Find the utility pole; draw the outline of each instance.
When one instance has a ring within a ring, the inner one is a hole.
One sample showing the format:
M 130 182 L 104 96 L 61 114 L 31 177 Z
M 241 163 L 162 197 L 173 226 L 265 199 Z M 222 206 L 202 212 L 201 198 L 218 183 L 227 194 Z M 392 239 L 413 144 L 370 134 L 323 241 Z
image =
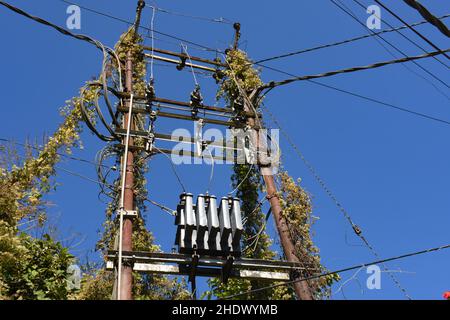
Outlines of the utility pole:
M 264 172 L 266 168 L 261 168 L 261 170 L 266 187 L 267 193 L 267 198 L 269 199 L 277 230 L 279 234 L 284 253 L 289 262 L 293 262 L 300 263 L 300 261 L 295 254 L 295 247 L 290 235 L 286 219 L 282 215 L 282 209 L 280 203 L 274 178 L 271 172 L 265 175 Z M 303 300 L 313 300 L 314 298 L 308 283 L 305 280 L 300 282 L 295 282 L 293 286 L 298 299 Z
M 265 164 L 260 162 L 260 150 L 268 150 L 262 146 L 259 134 L 259 124 L 262 120 L 258 120 L 258 125 L 255 120 L 257 115 L 252 115 L 247 118 L 247 125 L 255 131 L 255 135 L 252 135 L 253 141 L 257 151 L 257 162 L 263 178 L 266 188 L 267 196 L 266 196 L 270 203 L 272 212 L 280 239 L 284 254 L 289 262 L 301 263 L 297 256 L 295 254 L 295 246 L 291 237 L 286 219 L 282 215 L 282 210 L 275 181 L 271 167 Z M 313 300 L 314 298 L 308 283 L 304 281 L 293 283 L 296 295 L 299 300 Z M 244 108 L 246 112 L 254 114 L 254 111 L 249 109 L 249 103 L 254 103 L 249 99 L 245 99 Z M 294 279 L 299 277 L 294 274 Z
M 135 210 L 134 187 L 134 152 L 129 150 L 129 147 L 134 145 L 133 137 L 128 137 L 124 136 L 122 140 L 122 146 L 128 146 L 122 157 L 122 165 L 126 168 L 122 171 L 125 175 L 124 179 L 125 183 L 122 187 L 124 188 L 123 195 L 123 208 L 119 208 L 121 217 L 123 219 L 122 228 L 119 232 L 122 232 L 121 241 L 121 251 L 132 251 L 133 215 L 129 214 Z M 122 300 L 132 300 L 132 285 L 133 281 L 132 270 L 132 265 L 126 262 L 124 264 L 120 256 L 119 261 L 118 271 L 120 274 L 120 284 L 117 299 Z M 132 76 L 133 72 L 133 64 L 131 51 L 127 52 L 125 75 L 125 86 L 127 93 L 132 94 L 133 90 Z M 126 130 L 129 126 L 133 128 L 132 115 L 128 113 L 124 114 L 123 129 Z M 132 98 L 127 103 L 132 104 Z
M 123 130 L 126 130 L 127 135 L 122 138 L 122 144 L 125 148 L 122 158 L 122 179 L 121 206 L 119 209 L 120 220 L 119 227 L 119 244 L 120 248 L 119 252 L 118 279 L 118 285 L 117 300 L 132 300 L 133 273 L 133 265 L 127 260 L 123 262 L 122 255 L 122 251 L 131 252 L 133 249 L 132 241 L 133 227 L 133 219 L 138 215 L 135 207 L 134 184 L 134 151 L 130 151 L 130 147 L 134 147 L 134 138 L 129 136 L 130 130 L 134 129 L 132 113 L 133 105 L 133 59 L 132 52 L 128 50 L 125 65 L 125 89 L 131 98 L 126 100 L 129 107 L 129 112 L 123 115 Z M 139 0 L 137 5 L 136 16 L 134 27 L 135 37 L 137 36 L 140 24 L 142 10 L 145 6 L 144 0 Z

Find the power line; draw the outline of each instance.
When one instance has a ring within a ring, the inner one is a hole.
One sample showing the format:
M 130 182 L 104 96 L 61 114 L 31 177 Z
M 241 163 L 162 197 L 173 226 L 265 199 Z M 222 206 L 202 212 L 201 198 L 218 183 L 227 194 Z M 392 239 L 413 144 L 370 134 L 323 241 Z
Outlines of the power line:
M 441 49 L 432 42 L 426 37 L 424 36 L 400 17 L 394 12 L 391 10 L 380 1 L 379 0 L 375 0 L 376 4 L 377 3 L 390 13 L 393 16 L 404 24 L 407 25 L 410 30 L 411 30 L 435 49 L 441 52 L 446 58 L 450 60 L 450 57 L 445 53 L 449 51 L 444 51 Z
M 46 150 L 42 147 L 32 146 L 34 145 L 21 143 L 9 139 L 1 138 L 0 138 L 0 141 L 6 142 L 21 146 L 27 148 L 31 148 L 35 150 L 42 151 Z M 96 162 L 80 158 L 57 152 L 56 154 L 63 157 L 73 160 L 82 162 L 95 165 L 99 165 Z M 110 166 L 102 165 L 100 166 L 110 168 Z
M 363 99 L 398 110 L 404 112 L 430 120 L 438 122 L 442 124 L 450 125 L 450 121 L 448 121 L 421 113 L 408 109 L 389 103 L 365 96 L 352 92 L 342 89 L 327 85 L 327 84 L 322 83 L 311 80 L 308 80 L 312 83 L 338 91 L 344 93 Z
M 86 176 L 70 170 L 59 166 L 55 166 L 55 168 L 65 172 L 69 174 L 80 178 L 87 181 L 97 184 L 110 187 L 110 188 L 114 188 L 114 186 L 97 180 Z
M 314 75 L 301 76 L 288 79 L 281 81 L 273 81 L 261 87 L 262 89 L 269 88 L 273 88 L 279 86 L 288 84 L 293 82 L 328 77 L 340 74 L 349 73 L 366 70 L 379 68 L 384 66 L 397 64 L 412 61 L 418 60 L 439 55 L 450 51 L 450 49 L 445 49 L 443 52 L 439 51 L 432 52 L 416 56 L 410 56 L 398 59 L 380 62 L 364 66 L 360 66 L 343 69 L 323 73 Z
M 57 166 L 54 167 L 71 175 L 93 183 L 111 188 L 115 188 L 116 187 L 112 185 L 86 176 L 68 169 Z M 173 216 L 176 211 L 169 208 L 155 201 L 148 198 L 143 199 L 158 207 L 162 210 L 168 213 Z
M 411 7 L 417 10 L 422 16 L 424 18 L 431 24 L 438 28 L 442 33 L 448 37 L 450 37 L 450 31 L 442 21 L 437 17 L 432 14 L 431 13 L 428 9 L 415 0 L 402 0 Z
M 225 18 L 221 17 L 217 18 L 213 18 L 198 16 L 191 15 L 183 13 L 177 12 L 172 11 L 155 6 L 149 5 L 145 5 L 148 7 L 163 13 L 171 15 L 183 17 L 192 19 L 197 20 L 205 21 L 215 23 L 232 24 L 234 23 Z
M 273 285 L 255 289 L 225 297 L 218 300 L 226 300 L 238 297 L 252 293 L 263 291 L 277 287 L 290 285 L 297 282 L 308 281 L 313 280 L 332 275 L 350 271 L 363 268 L 368 266 L 375 265 L 398 260 L 429 253 L 444 250 L 450 248 L 450 244 L 445 245 L 405 254 L 371 262 L 353 266 L 334 271 L 312 276 L 281 283 L 275 284 Z
M 348 221 L 352 228 L 356 236 L 358 236 L 365 245 L 377 259 L 379 259 L 379 255 L 373 246 L 372 246 L 364 235 L 360 227 L 356 225 L 350 215 L 340 202 L 339 202 L 334 194 L 321 177 L 317 173 L 315 169 L 304 156 L 303 154 L 289 136 L 286 131 L 282 129 L 279 123 L 272 113 L 268 109 L 264 107 L 264 108 L 271 118 L 273 122 L 277 125 L 280 131 L 285 138 L 298 155 L 313 176 L 325 192 L 330 199 L 331 199 L 347 221 Z M 392 273 L 388 272 L 388 268 L 383 264 L 383 268 L 387 271 L 392 280 L 395 284 L 404 294 L 407 299 L 411 300 L 411 297 L 409 295 Z
M 425 53 L 429 52 L 426 50 L 416 42 L 411 39 L 398 30 L 395 31 L 402 37 L 412 44 L 421 50 Z M 361 7 L 364 11 L 366 10 L 366 6 L 362 4 L 359 0 L 352 0 Z M 449 66 L 440 60 L 436 57 L 433 57 L 434 61 L 435 60 L 446 67 L 447 68 L 449 68 Z M 387 21 L 378 16 L 377 17 L 378 19 L 392 28 L 392 25 Z M 406 25 L 406 29 L 407 28 L 410 26 Z M 373 32 L 375 31 L 371 30 L 369 31 Z
M 67 4 L 76 5 L 85 10 L 89 12 L 121 22 L 129 25 L 133 25 L 134 23 L 125 19 L 121 18 L 93 9 L 78 4 L 71 1 L 63 0 L 58 0 Z M 223 53 L 222 51 L 191 41 L 172 35 L 157 30 L 153 30 L 154 33 L 170 38 L 190 44 L 196 46 L 205 50 L 214 52 L 219 53 Z M 146 31 L 150 31 L 152 29 L 141 25 L 138 27 Z M 144 36 L 148 38 L 148 36 Z
M 75 34 L 67 30 L 48 21 L 36 16 L 34 16 L 26 12 L 3 1 L 0 1 L 0 5 L 2 5 L 7 8 L 23 16 L 33 20 L 41 24 L 51 27 L 59 32 L 64 35 L 72 37 L 79 40 L 85 41 L 96 46 L 98 48 L 104 52 L 105 48 L 99 41 L 92 38 L 88 36 L 80 34 Z
M 314 47 L 288 53 L 272 57 L 257 60 L 254 64 L 258 64 L 264 62 L 275 60 L 292 56 L 299 55 L 305 53 L 311 52 L 322 49 L 327 48 L 333 47 L 353 42 L 372 37 L 382 34 L 391 32 L 401 30 L 408 28 L 409 27 L 405 25 L 400 27 L 388 29 L 377 32 L 356 37 L 349 39 L 336 42 L 328 44 L 321 45 Z M 418 26 L 427 23 L 427 21 L 422 21 L 413 24 L 410 26 Z M 444 19 L 450 17 L 450 13 L 439 18 Z
M 450 121 L 448 121 L 438 118 L 425 114 L 421 113 L 402 107 L 393 104 L 388 102 L 373 98 L 367 96 L 334 86 L 313 80 L 306 80 L 310 83 L 343 93 L 362 99 L 382 105 L 404 112 L 424 118 L 430 120 L 438 122 L 443 124 L 450 125 Z M 290 73 L 279 69 L 262 65 L 258 65 L 260 66 L 276 72 L 284 74 L 293 77 L 297 76 Z
M 330 0 L 332 3 L 349 16 L 359 24 L 366 30 L 366 25 L 360 21 L 352 11 L 344 4 L 340 0 L 334 1 L 336 0 Z M 431 76 L 445 86 L 450 89 L 449 85 L 433 73 L 422 66 L 422 65 L 415 61 L 412 61 L 415 65 Z M 390 42 L 380 35 L 377 35 L 379 38 L 405 57 L 408 55 L 405 53 L 396 46 Z M 411 72 L 420 77 L 429 83 L 437 90 L 442 94 L 448 99 L 450 98 L 446 94 L 441 91 L 429 80 L 416 73 L 405 65 L 402 65 L 406 68 Z M 373 38 L 392 56 L 395 58 L 397 57 L 393 53 L 380 42 L 379 42 L 377 38 Z M 424 52 L 427 53 L 425 49 L 418 45 L 414 42 L 410 40 L 410 41 Z M 440 61 L 437 57 L 432 57 L 434 59 L 448 68 L 446 64 Z M 357 0 L 353 0 L 358 4 L 363 7 L 365 7 Z M 375 33 L 373 30 L 369 29 L 371 33 Z M 396 31 L 400 34 L 403 35 L 400 31 Z

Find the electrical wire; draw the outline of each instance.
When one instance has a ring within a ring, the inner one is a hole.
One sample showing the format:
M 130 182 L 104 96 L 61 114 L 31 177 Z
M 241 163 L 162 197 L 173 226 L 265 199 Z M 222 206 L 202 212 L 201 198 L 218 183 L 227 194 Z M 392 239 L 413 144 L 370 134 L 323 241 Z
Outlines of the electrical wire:
M 151 58 L 150 69 L 150 80 L 152 81 L 154 78 L 153 66 L 154 64 L 154 39 L 154 22 L 156 14 L 156 12 L 155 7 L 152 7 L 152 14 L 150 26 L 150 30 L 149 30 L 151 38 L 151 45 L 152 49 L 151 54 L 152 54 Z
M 156 10 L 163 13 L 171 15 L 183 17 L 188 18 L 216 23 L 233 24 L 231 21 L 222 17 L 216 18 L 212 18 L 197 16 L 171 11 L 158 7 L 150 5 L 145 5 L 148 7 L 152 9 L 152 10 Z
M 450 60 L 450 57 L 445 53 L 449 51 L 446 51 L 441 49 L 426 37 L 419 32 L 413 27 L 411 26 L 399 16 L 380 1 L 378 0 L 374 1 L 386 10 L 393 16 L 404 24 L 408 26 L 408 28 L 421 38 L 436 50 L 443 54 L 446 58 Z
M 143 200 L 147 201 L 153 205 L 159 208 L 163 211 L 170 214 L 172 216 L 176 216 L 177 212 L 176 210 L 173 210 L 153 200 L 146 198 Z
M 206 194 L 208 194 L 211 188 L 212 183 L 214 175 L 214 169 L 215 163 L 214 158 L 212 154 L 211 150 L 210 150 L 208 145 L 207 144 L 205 150 L 207 150 L 210 156 L 211 162 L 211 169 L 210 176 L 208 184 L 206 191 Z
M 91 178 L 88 177 L 65 168 L 59 166 L 55 166 L 55 168 L 65 172 L 71 175 L 76 176 L 85 180 L 88 181 L 98 184 L 102 183 L 101 182 L 95 179 Z
M 246 239 L 248 241 L 253 239 L 253 241 L 245 247 L 242 251 L 243 252 L 247 252 L 248 250 L 252 248 L 251 252 L 253 253 L 256 249 L 259 242 L 261 236 L 265 230 L 267 226 L 268 220 L 271 214 L 272 210 L 271 206 L 265 216 L 265 219 L 262 226 L 256 234 Z
M 186 43 L 200 48 L 205 51 L 209 51 L 217 53 L 223 53 L 223 51 L 206 46 L 198 43 L 181 38 L 177 36 L 171 35 L 157 30 L 153 30 L 154 33 Z M 85 10 L 92 13 L 105 17 L 116 20 L 129 25 L 133 25 L 134 23 L 122 18 L 117 17 L 110 14 L 105 13 L 83 6 L 72 1 L 62 0 L 58 0 L 68 4 L 76 5 Z M 139 26 L 140 28 L 149 32 L 150 28 L 142 26 Z
M 278 287 L 291 285 L 297 282 L 308 281 L 313 280 L 332 275 L 350 271 L 367 267 L 372 265 L 383 264 L 387 262 L 395 261 L 411 257 L 425 254 L 438 251 L 445 250 L 450 248 L 450 244 L 441 246 L 435 247 L 419 251 L 409 253 L 384 259 L 378 259 L 378 260 L 349 267 L 344 268 L 334 271 L 312 276 L 281 283 L 276 284 L 259 288 L 236 294 L 230 295 L 218 300 L 227 300 L 231 299 L 252 293 L 260 292 Z
M 395 30 L 401 37 L 405 39 L 416 47 L 420 49 L 422 52 L 427 53 L 428 51 L 416 42 L 411 39 L 398 30 Z M 375 13 L 374 16 L 382 22 L 389 26 L 389 27 L 393 28 L 393 27 L 389 22 L 384 19 L 383 19 Z M 354 2 L 358 5 L 365 11 L 367 10 L 366 6 L 363 4 L 358 0 L 353 0 L 353 2 Z M 448 69 L 450 68 L 449 66 L 436 57 L 433 57 L 434 61 L 435 60 L 444 66 Z M 346 7 L 346 5 L 341 2 L 340 2 L 342 5 Z M 409 28 L 409 25 L 406 25 L 406 28 Z M 369 29 L 371 32 L 375 32 L 373 30 Z M 365 24 L 364 27 L 366 27 Z
M 411 7 L 417 10 L 419 13 L 424 18 L 431 24 L 441 31 L 445 36 L 450 37 L 450 31 L 442 21 L 437 17 L 432 14 L 431 13 L 428 9 L 415 0 L 402 0 Z
M 199 84 L 197 80 L 196 75 L 194 71 L 193 64 L 190 56 L 187 49 L 187 46 L 182 43 L 181 42 L 181 46 L 183 50 L 187 56 L 189 60 L 190 64 L 190 68 L 193 76 L 194 81 L 196 86 L 199 86 Z
M 173 163 L 171 158 L 165 153 L 157 147 L 154 145 L 153 144 L 153 148 L 157 150 L 160 153 L 165 155 L 169 161 L 171 165 L 172 170 L 176 177 L 183 191 L 184 192 L 186 193 L 187 192 L 184 184 L 183 183 L 181 178 L 177 171 L 175 166 Z
M 66 3 L 78 5 L 83 9 L 102 16 L 131 25 L 133 24 L 132 22 L 95 10 L 76 4 L 76 3 L 64 0 L 58 0 Z M 179 40 L 192 44 L 197 47 L 207 51 L 213 51 L 217 53 L 224 53 L 222 51 L 215 49 L 196 43 L 174 36 L 163 33 L 161 35 Z M 361 95 L 350 92 L 351 91 L 341 89 L 327 85 L 316 83 L 317 84 L 335 90 L 361 98 L 367 99 Z M 254 63 L 264 68 L 287 74 L 287 73 L 268 66 L 263 65 L 259 63 Z M 390 104 L 380 101 L 376 101 L 375 98 L 373 102 L 389 105 Z M 450 17 L 450 15 L 446 15 L 441 17 L 442 19 Z M 420 25 L 426 22 L 420 22 L 412 26 Z M 404 26 L 397 29 L 403 29 L 408 28 L 408 26 Z M 151 29 L 140 26 L 145 30 L 149 31 Z M 173 42 L 168 42 L 174 44 L 172 45 L 177 45 L 177 43 Z M 160 39 L 156 40 L 167 42 L 167 41 Z M 373 35 L 368 35 L 363 37 L 365 38 Z M 386 30 L 386 32 L 390 32 L 390 30 Z M 379 32 L 383 33 L 384 31 Z
M 378 260 L 379 256 L 374 248 L 363 234 L 361 228 L 354 223 L 353 220 L 347 211 L 340 202 L 339 202 L 334 194 L 324 181 L 317 173 L 314 167 L 312 166 L 287 133 L 280 125 L 278 121 L 272 113 L 268 109 L 263 106 L 263 107 L 282 134 L 287 141 L 294 150 L 310 172 L 325 192 L 329 198 L 333 201 L 336 206 L 351 226 L 354 232 Z M 411 298 L 406 291 L 400 284 L 398 280 L 389 272 L 390 277 L 399 289 L 403 292 L 407 299 L 411 299 Z M 387 270 L 389 269 L 383 264 L 384 269 Z
M 252 163 L 249 169 L 244 177 L 240 183 L 239 183 L 231 192 L 227 193 L 231 195 L 234 194 L 240 187 L 248 178 L 250 174 L 254 167 L 254 163 L 253 165 Z
M 350 43 L 364 39 L 369 38 L 383 34 L 405 29 L 409 27 L 405 25 L 399 27 L 383 30 L 369 34 L 363 35 L 356 37 L 336 42 L 317 46 L 288 53 L 266 58 L 263 58 L 255 61 L 253 64 L 257 64 L 265 62 L 284 58 L 302 54 L 305 53 L 311 52 L 322 49 L 327 48 L 338 46 L 345 44 Z M 413 26 L 417 26 L 422 25 L 428 23 L 427 21 L 421 21 L 410 25 Z M 445 19 L 450 17 L 450 14 L 440 16 L 440 19 Z
M 442 54 L 441 51 L 435 51 L 430 53 L 414 56 L 410 56 L 398 59 L 380 62 L 379 62 L 364 66 L 360 66 L 337 70 L 314 75 L 309 75 L 296 77 L 280 81 L 272 81 L 262 86 L 261 89 L 277 87 L 283 85 L 289 84 L 293 82 L 328 77 L 340 74 L 349 73 L 366 70 L 380 68 L 389 65 L 393 65 L 406 62 L 418 60 Z M 450 52 L 450 49 L 446 49 L 442 52 Z
M 373 98 L 367 96 L 334 86 L 313 80 L 307 80 L 309 83 L 339 92 L 343 93 L 368 101 L 394 109 L 400 111 L 414 115 L 425 119 L 434 121 L 443 124 L 450 125 L 450 121 L 449 121 L 418 112 L 402 107 L 393 104 L 388 102 Z M 271 67 L 265 66 L 267 68 L 276 72 L 284 74 L 292 77 L 296 77 L 296 75 Z
M 4 138 L 0 138 L 0 142 L 1 141 L 21 146 L 26 148 L 30 148 L 39 151 L 43 151 L 46 149 L 43 147 L 39 147 L 28 144 L 17 142 L 13 140 Z M 97 163 L 96 162 L 80 158 L 57 152 L 56 153 L 57 155 L 72 160 L 83 162 L 88 164 L 97 165 Z M 109 169 L 109 166 L 105 166 L 103 167 L 108 167 Z
M 46 20 L 36 16 L 34 16 L 4 1 L 0 1 L 0 5 L 1 5 L 14 12 L 25 17 L 35 21 L 39 23 L 50 27 L 62 34 L 79 40 L 87 42 L 95 46 L 103 52 L 106 47 L 102 45 L 100 41 L 94 39 L 88 36 L 80 34 L 76 34 L 69 31 Z
M 367 28 L 365 24 L 359 20 L 355 14 L 343 3 L 339 0 L 330 0 L 332 3 L 349 16 L 365 29 Z M 450 89 L 450 86 L 440 78 L 417 62 L 412 60 L 412 63 L 431 76 L 436 80 L 445 86 Z M 377 35 L 377 37 L 405 57 L 409 56 L 408 55 L 391 42 L 387 40 L 381 35 Z M 409 69 L 407 65 L 401 64 L 407 69 L 423 79 L 428 82 L 436 89 L 448 99 L 450 99 L 446 94 L 441 91 L 431 82 L 427 79 L 414 72 L 413 70 Z M 379 42 L 377 38 L 374 38 L 389 54 L 395 58 L 397 58 L 393 53 L 380 42 Z M 450 68 L 436 57 L 432 57 L 446 67 Z M 427 51 L 422 47 L 413 42 L 413 43 L 424 52 L 427 53 Z M 353 0 L 358 4 L 363 5 L 357 0 Z M 375 32 L 369 28 L 370 34 Z M 396 31 L 401 35 L 400 31 Z
M 109 187 L 114 188 L 114 186 L 86 176 L 70 170 L 57 166 L 54 167 L 69 174 L 80 178 L 87 181 L 97 184 L 102 184 L 105 186 Z M 156 206 L 162 210 L 171 214 L 172 216 L 176 214 L 176 211 L 169 208 L 155 201 L 148 198 L 143 199 Z
M 34 21 L 52 28 L 62 34 L 79 40 L 87 42 L 95 46 L 102 51 L 103 55 L 102 72 L 103 76 L 102 81 L 104 91 L 103 95 L 109 111 L 114 123 L 118 124 L 113 111 L 112 112 L 112 107 L 108 97 L 108 93 L 105 72 L 105 68 L 108 54 L 114 57 L 118 61 L 120 60 L 114 50 L 105 46 L 99 41 L 85 35 L 73 33 L 44 19 L 30 14 L 1 0 L 0 4 L 10 10 Z M 111 141 L 115 139 L 115 134 L 112 134 L 112 137 L 108 137 L 101 134 L 96 130 L 87 115 L 87 111 L 82 103 L 81 105 L 83 117 L 89 128 L 92 131 L 103 141 Z M 97 112 L 103 124 L 107 127 L 108 131 L 113 132 L 111 128 L 107 125 L 99 107 L 96 105 Z M 120 63 L 118 63 L 119 72 L 120 74 Z

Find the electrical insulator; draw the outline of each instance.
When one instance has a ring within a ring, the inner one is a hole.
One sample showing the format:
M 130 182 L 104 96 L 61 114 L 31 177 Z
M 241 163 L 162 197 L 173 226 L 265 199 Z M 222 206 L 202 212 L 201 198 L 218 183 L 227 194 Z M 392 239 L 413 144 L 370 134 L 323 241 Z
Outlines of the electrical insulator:
M 196 227 L 197 227 L 194 209 L 193 206 L 193 195 L 190 193 L 186 193 L 181 196 L 184 198 L 184 205 L 185 231 L 186 229 L 185 239 L 187 242 L 192 243 L 192 237 L 195 230 L 196 232 Z
M 184 193 L 180 195 L 180 201 L 177 207 L 177 212 L 175 222 L 177 226 L 177 231 L 175 243 L 178 247 L 180 253 L 196 253 L 214 256 L 221 256 L 228 255 L 239 256 L 241 253 L 240 243 L 243 231 L 242 216 L 239 198 L 225 197 L 221 198 L 219 208 L 216 196 L 204 195 L 198 195 L 196 205 L 193 204 L 193 195 L 189 193 Z
M 180 250 L 185 247 L 184 239 L 185 237 L 185 225 L 184 204 L 184 200 L 180 198 L 180 203 L 177 207 L 177 213 L 175 221 L 175 223 L 177 226 L 177 230 L 176 235 L 175 244 L 179 246 Z
M 208 240 L 209 248 L 213 250 L 221 250 L 220 243 L 220 226 L 217 209 L 217 200 L 215 196 L 210 196 L 206 199 L 208 199 L 207 215 L 208 223 L 208 232 L 209 236 Z
M 222 250 L 225 251 L 229 251 L 230 249 L 231 239 L 231 233 L 232 231 L 231 226 L 230 215 L 229 211 L 228 198 L 226 197 L 222 197 L 219 212 L 219 218 L 221 238 L 221 242 Z
M 241 251 L 237 249 L 240 247 L 240 242 L 243 231 L 242 219 L 240 203 L 239 199 L 230 197 L 231 207 L 230 219 L 231 223 L 232 235 L 232 240 L 233 250 L 236 251 Z
M 197 240 L 197 244 L 199 249 L 206 249 L 208 248 L 207 244 L 208 236 L 208 224 L 206 211 L 205 204 L 205 198 L 203 195 L 199 195 L 197 199 L 195 214 L 196 213 L 197 230 L 196 228 L 197 234 L 196 233 Z

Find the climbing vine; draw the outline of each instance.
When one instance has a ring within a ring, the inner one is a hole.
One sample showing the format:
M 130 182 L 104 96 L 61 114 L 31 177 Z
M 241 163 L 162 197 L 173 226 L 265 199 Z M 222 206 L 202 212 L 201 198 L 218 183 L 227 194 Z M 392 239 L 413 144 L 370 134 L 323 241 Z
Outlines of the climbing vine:
M 36 221 L 37 227 L 42 227 L 46 219 L 46 204 L 44 197 L 49 191 L 56 188 L 53 178 L 56 164 L 60 161 L 60 151 L 70 153 L 73 147 L 81 146 L 80 138 L 81 128 L 81 103 L 90 103 L 93 98 L 93 90 L 84 90 L 80 96 L 68 101 L 60 113 L 65 119 L 36 155 L 33 155 L 34 146 L 30 144 L 25 147 L 26 151 L 24 157 L 16 156 L 12 157 L 6 148 L 2 149 L 0 160 L 0 299 L 65 299 L 69 293 L 67 286 L 67 267 L 75 261 L 66 248 L 46 234 L 39 238 L 34 238 L 19 229 L 19 225 Z
M 267 259 L 274 259 L 278 254 L 271 250 L 272 241 L 265 230 L 266 216 L 262 211 L 259 198 L 262 187 L 261 175 L 257 166 L 246 164 L 235 164 L 233 168 L 232 183 L 233 188 L 237 188 L 236 196 L 241 200 L 241 206 L 245 222 L 242 241 L 243 255 L 248 258 Z M 229 67 L 222 72 L 224 76 L 220 81 L 220 86 L 216 96 L 217 100 L 224 99 L 226 103 L 231 104 L 241 96 L 241 89 L 247 93 L 263 84 L 259 75 L 259 70 L 254 69 L 246 53 L 240 50 L 228 50 L 226 58 Z M 214 296 L 220 298 L 269 285 L 267 281 L 256 280 L 230 279 L 227 284 L 223 284 L 220 279 L 211 279 L 209 282 L 211 289 L 207 294 L 208 298 Z M 251 294 L 240 298 L 253 299 L 292 299 L 291 289 L 279 288 Z
M 246 220 L 242 245 L 244 249 L 244 255 L 249 258 L 272 259 L 277 257 L 277 253 L 271 250 L 272 241 L 265 231 L 267 221 L 259 205 L 259 193 L 263 191 L 261 175 L 257 167 L 246 164 L 235 164 L 233 169 L 232 182 L 233 186 L 237 188 L 237 196 L 242 200 L 242 210 Z M 279 174 L 281 188 L 280 195 L 283 210 L 282 214 L 286 218 L 292 238 L 295 242 L 296 254 L 299 259 L 307 268 L 301 276 L 317 275 L 327 270 L 320 263 L 319 251 L 312 242 L 311 233 L 311 200 L 305 191 L 284 171 Z M 263 84 L 260 78 L 260 70 L 255 69 L 246 54 L 240 50 L 227 50 L 227 60 L 228 68 L 223 72 L 224 76 L 220 81 L 220 87 L 215 98 L 222 99 L 232 105 L 243 93 L 248 94 Z M 209 296 L 223 297 L 263 287 L 269 284 L 264 281 L 250 281 L 238 279 L 233 279 L 226 285 L 221 283 L 219 279 L 214 279 L 210 281 L 211 290 Z M 295 297 L 292 288 L 281 286 L 275 289 L 262 291 L 251 295 L 247 295 L 247 299 L 291 299 Z M 310 283 L 316 298 L 327 296 L 332 282 L 338 280 L 338 276 L 329 276 Z M 256 110 L 260 105 L 255 105 Z
M 280 188 L 280 197 L 282 209 L 282 215 L 286 220 L 289 230 L 291 238 L 294 242 L 295 248 L 295 254 L 301 263 L 304 265 L 305 269 L 300 272 L 300 278 L 304 278 L 329 272 L 321 263 L 319 254 L 319 250 L 313 243 L 311 232 L 311 228 L 314 222 L 312 211 L 311 197 L 300 185 L 301 180 L 296 181 L 285 171 L 280 171 L 278 175 Z M 338 273 L 309 281 L 308 283 L 316 299 L 321 299 L 330 295 L 330 288 L 333 282 L 340 280 Z
M 133 221 L 133 250 L 155 252 L 160 251 L 160 247 L 154 243 L 154 238 L 152 234 L 146 227 L 144 213 L 147 209 L 145 203 L 147 192 L 145 174 L 149 171 L 145 152 L 135 152 L 134 159 L 134 180 L 135 204 L 139 213 L 138 217 Z M 171 279 L 165 276 L 134 273 L 133 295 L 134 299 L 141 300 L 176 299 L 189 299 L 190 295 L 186 288 L 186 283 L 175 278 Z M 145 79 L 146 71 L 146 66 L 142 44 L 143 38 L 131 28 L 123 34 L 116 45 L 115 49 L 123 69 L 129 51 L 133 62 L 133 93 L 137 96 L 144 96 L 146 87 Z M 87 273 L 82 281 L 82 288 L 76 299 L 110 299 L 114 282 L 114 273 L 102 270 L 94 269 Z M 103 225 L 104 229 L 96 248 L 104 253 L 108 250 L 114 250 L 118 227 L 115 217 L 119 207 L 119 193 L 120 183 L 118 178 L 114 184 L 118 188 L 111 202 L 107 205 L 105 221 Z M 139 114 L 133 114 L 133 122 L 136 130 L 146 131 L 144 117 Z M 138 147 L 144 147 L 146 142 L 143 138 L 134 138 L 134 145 Z M 115 60 L 112 64 L 117 72 L 118 67 Z

